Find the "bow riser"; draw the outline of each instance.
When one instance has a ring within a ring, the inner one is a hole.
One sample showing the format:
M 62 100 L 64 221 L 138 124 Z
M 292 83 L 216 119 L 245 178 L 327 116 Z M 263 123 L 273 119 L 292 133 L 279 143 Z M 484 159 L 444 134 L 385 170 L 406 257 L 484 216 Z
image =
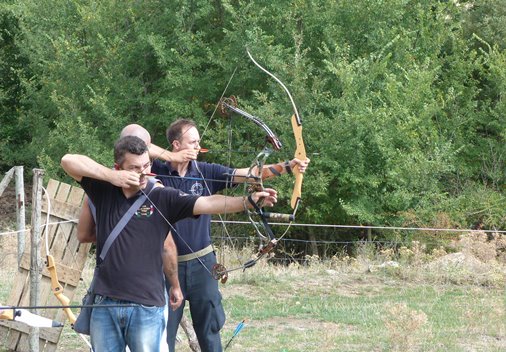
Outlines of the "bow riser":
M 302 124 L 299 118 L 294 114 L 291 119 L 292 124 L 292 128 L 294 133 L 296 145 L 296 149 L 294 157 L 300 160 L 306 160 L 306 153 L 302 135 Z M 291 207 L 295 210 L 298 206 L 301 200 L 303 178 L 303 174 L 299 170 L 297 167 L 292 170 L 295 177 L 295 182 L 291 200 Z
M 49 270 L 51 281 L 51 288 L 53 293 L 58 300 L 62 305 L 62 306 L 66 306 L 70 305 L 70 299 L 64 295 L 63 290 L 64 292 L 63 286 L 59 282 L 56 269 L 55 261 L 53 255 L 47 255 L 46 260 L 47 260 L 46 265 L 48 272 Z M 69 320 L 70 324 L 74 324 L 76 320 L 76 317 L 70 308 L 63 308 L 65 314 Z

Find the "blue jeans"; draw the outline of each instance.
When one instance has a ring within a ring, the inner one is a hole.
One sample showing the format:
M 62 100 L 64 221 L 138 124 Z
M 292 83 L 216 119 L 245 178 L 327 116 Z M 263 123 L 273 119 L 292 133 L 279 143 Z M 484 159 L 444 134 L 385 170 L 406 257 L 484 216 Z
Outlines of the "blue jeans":
M 165 326 L 164 307 L 136 305 L 132 307 L 94 308 L 91 315 L 90 334 L 93 350 L 97 352 L 124 352 L 127 345 L 131 352 L 154 352 L 159 351 L 161 337 Z M 117 300 L 106 297 L 100 295 L 96 295 L 94 303 L 98 305 L 131 304 L 132 302 Z

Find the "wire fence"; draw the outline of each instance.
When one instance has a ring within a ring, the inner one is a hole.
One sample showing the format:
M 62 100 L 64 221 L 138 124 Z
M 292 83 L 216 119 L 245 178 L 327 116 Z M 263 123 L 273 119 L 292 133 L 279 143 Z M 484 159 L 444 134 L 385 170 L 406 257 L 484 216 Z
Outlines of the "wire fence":
M 497 229 L 470 229 L 421 227 L 373 226 L 330 224 L 292 223 L 288 235 L 279 240 L 269 260 L 273 262 L 287 263 L 296 261 L 305 262 L 308 256 L 318 256 L 323 259 L 327 259 L 337 255 L 354 255 L 359 248 L 368 245 L 378 248 L 399 248 L 403 246 L 409 247 L 415 240 L 423 243 L 426 247 L 431 248 L 447 245 L 453 240 L 457 240 L 461 234 L 471 234 L 504 235 L 506 231 Z M 226 221 L 212 220 L 212 242 L 219 251 L 225 251 L 225 246 L 237 252 L 246 249 L 253 253 L 261 241 L 252 230 L 249 221 L 224 220 Z M 18 235 L 28 230 L 9 230 L 0 232 L 0 237 Z M 287 223 L 270 223 L 277 232 L 283 233 L 288 225 Z M 57 225 L 67 223 L 78 223 L 78 218 L 64 221 L 47 223 L 50 225 Z M 223 226 L 227 226 L 228 230 L 223 232 Z

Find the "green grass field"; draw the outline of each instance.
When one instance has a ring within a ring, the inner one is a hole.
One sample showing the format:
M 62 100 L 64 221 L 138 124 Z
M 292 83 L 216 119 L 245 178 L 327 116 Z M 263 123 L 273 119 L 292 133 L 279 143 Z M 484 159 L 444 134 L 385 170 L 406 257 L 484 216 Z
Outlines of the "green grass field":
M 274 266 L 263 260 L 251 269 L 231 273 L 228 282 L 221 286 L 227 319 L 222 335 L 223 343 L 227 343 L 238 323 L 246 318 L 246 326 L 230 345 L 227 351 L 474 351 L 506 351 L 506 265 L 495 258 L 487 260 L 475 250 L 479 245 L 473 245 L 472 250 L 449 254 L 444 252 L 425 254 L 416 248 L 376 253 L 362 251 L 354 258 L 334 258 L 324 261 L 314 257 L 309 257 L 306 265 Z M 87 351 L 83 342 L 66 326 L 59 347 L 59 351 Z M 180 330 L 183 341 L 178 346 L 178 351 L 191 351 Z M 6 278 L 2 276 L 2 287 Z M 6 290 L 0 290 L 3 296 Z

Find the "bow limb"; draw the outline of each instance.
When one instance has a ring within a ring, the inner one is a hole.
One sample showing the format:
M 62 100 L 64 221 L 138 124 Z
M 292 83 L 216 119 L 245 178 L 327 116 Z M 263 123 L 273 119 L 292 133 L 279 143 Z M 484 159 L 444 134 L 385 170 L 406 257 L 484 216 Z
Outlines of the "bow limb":
M 59 283 L 54 257 L 51 255 L 47 255 L 47 259 L 46 266 L 50 274 L 51 282 L 51 290 L 55 296 L 63 306 L 68 306 L 70 303 L 70 299 L 64 295 L 63 290 L 64 292 L 63 286 Z M 72 312 L 70 308 L 66 307 L 67 308 L 63 308 L 65 314 L 69 320 L 71 324 L 74 324 L 76 320 L 74 313 Z
M 253 58 L 248 49 L 246 49 L 248 55 L 252 62 L 260 69 L 265 73 L 271 77 L 278 83 L 279 83 L 287 94 L 291 103 L 295 115 L 299 125 L 301 125 L 302 124 L 301 119 L 294 101 L 292 96 L 290 92 L 283 82 L 273 74 L 266 69 L 262 66 Z
M 246 50 L 249 57 L 254 64 L 265 73 L 275 80 L 276 82 L 280 84 L 288 96 L 294 112 L 291 119 L 296 145 L 295 157 L 301 160 L 306 160 L 306 153 L 302 135 L 302 121 L 292 95 L 284 83 L 278 78 L 258 63 L 252 56 L 248 50 Z M 295 213 L 301 201 L 302 189 L 303 175 L 298 168 L 294 168 L 293 172 L 295 176 L 295 182 L 291 200 L 291 206 Z

